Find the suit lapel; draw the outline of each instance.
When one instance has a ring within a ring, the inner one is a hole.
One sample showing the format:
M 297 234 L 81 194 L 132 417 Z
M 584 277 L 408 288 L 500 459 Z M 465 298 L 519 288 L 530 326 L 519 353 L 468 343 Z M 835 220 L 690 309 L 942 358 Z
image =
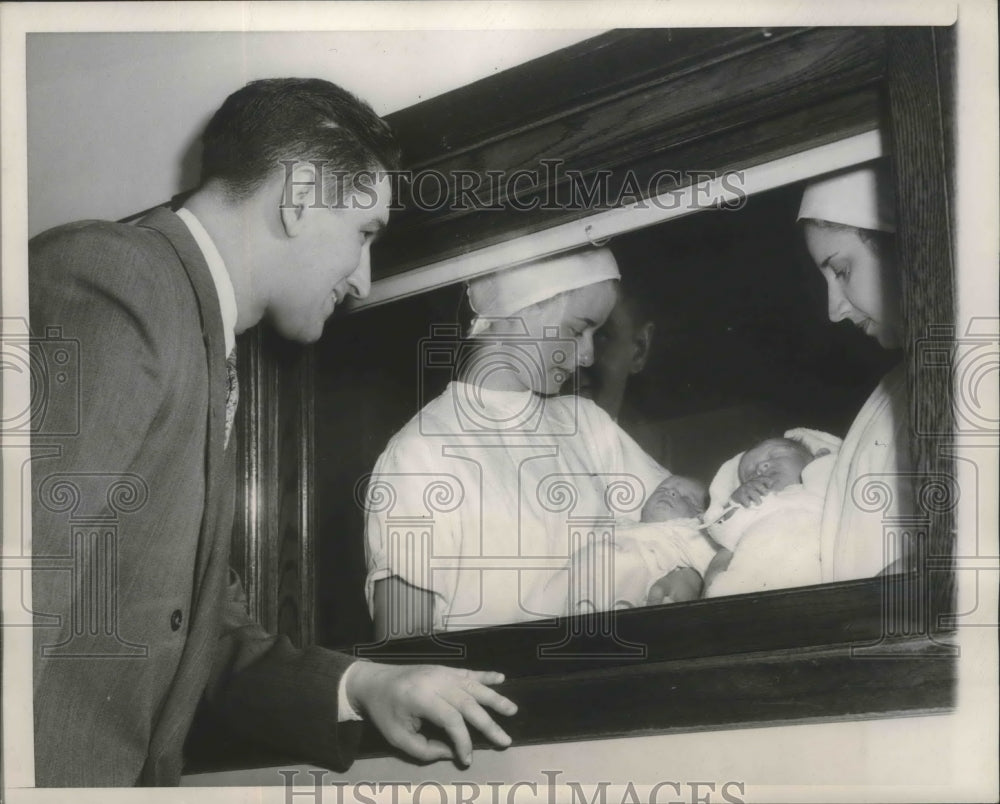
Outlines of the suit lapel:
M 224 331 L 217 291 L 205 258 L 186 225 L 177 215 L 165 208 L 157 208 L 136 225 L 156 230 L 164 236 L 174 249 L 189 278 L 199 307 L 209 377 L 205 479 L 206 487 L 203 525 L 196 558 L 192 606 L 196 609 L 207 570 L 218 539 L 228 539 L 231 534 L 219 532 L 213 509 L 214 501 L 218 500 L 222 487 L 226 486 L 224 437 L 227 378 Z

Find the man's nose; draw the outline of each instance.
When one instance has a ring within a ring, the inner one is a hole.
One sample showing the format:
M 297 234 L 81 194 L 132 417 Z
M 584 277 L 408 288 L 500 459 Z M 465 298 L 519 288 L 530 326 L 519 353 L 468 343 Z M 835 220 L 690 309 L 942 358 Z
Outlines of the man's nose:
M 362 252 L 360 261 L 358 266 L 352 274 L 348 277 L 347 282 L 349 290 L 349 294 L 361 299 L 366 298 L 369 294 L 371 287 L 370 260 L 370 254 L 369 249 L 365 247 Z

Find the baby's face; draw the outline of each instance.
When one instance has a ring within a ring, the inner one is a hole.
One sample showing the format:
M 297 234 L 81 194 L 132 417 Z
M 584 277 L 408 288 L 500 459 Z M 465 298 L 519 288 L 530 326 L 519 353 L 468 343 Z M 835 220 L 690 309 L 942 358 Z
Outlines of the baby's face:
M 800 482 L 803 469 L 814 458 L 808 449 L 798 442 L 791 439 L 777 438 L 765 440 L 747 451 L 740 460 L 738 471 L 740 483 L 744 483 L 754 477 L 761 476 L 767 477 L 772 480 L 771 491 L 778 491 Z
M 696 517 L 704 512 L 707 501 L 707 488 L 696 479 L 674 475 L 660 483 L 646 501 L 641 513 L 641 522 L 657 522 L 675 519 Z

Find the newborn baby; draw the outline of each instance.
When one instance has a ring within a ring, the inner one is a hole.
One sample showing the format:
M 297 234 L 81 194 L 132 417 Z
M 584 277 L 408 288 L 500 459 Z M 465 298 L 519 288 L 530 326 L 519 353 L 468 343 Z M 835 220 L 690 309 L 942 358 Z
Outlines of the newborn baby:
M 822 511 L 826 488 L 840 442 L 836 437 L 817 431 L 797 429 L 787 432 L 783 438 L 768 438 L 725 463 L 713 481 L 710 494 L 711 504 L 705 517 L 711 535 L 722 547 L 705 573 L 705 597 L 718 596 L 819 583 L 821 579 L 819 546 Z
M 783 490 L 791 485 L 800 483 L 803 471 L 814 458 L 829 454 L 830 450 L 823 448 L 814 455 L 802 442 L 786 437 L 766 439 L 745 452 L 738 462 L 738 477 L 741 483 L 731 496 L 731 500 L 745 507 L 760 502 L 766 494 Z
M 716 549 L 701 531 L 700 514 L 704 511 L 708 496 L 704 484 L 693 478 L 674 475 L 662 481 L 647 498 L 641 512 L 641 521 L 617 520 L 612 537 L 595 541 L 573 555 L 568 564 L 570 588 L 567 611 L 571 614 L 642 606 L 649 604 L 690 600 L 701 596 L 702 575 L 714 557 Z
M 698 517 L 703 513 L 708 503 L 708 490 L 702 482 L 696 479 L 679 475 L 672 475 L 660 483 L 648 497 L 641 511 L 641 521 L 646 523 L 668 521 L 673 519 Z

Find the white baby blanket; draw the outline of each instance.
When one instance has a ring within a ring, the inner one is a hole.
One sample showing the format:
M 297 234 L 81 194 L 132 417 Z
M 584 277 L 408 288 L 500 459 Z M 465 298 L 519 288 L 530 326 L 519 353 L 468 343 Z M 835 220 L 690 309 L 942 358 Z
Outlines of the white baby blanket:
M 820 552 L 820 539 L 824 502 L 841 441 L 830 434 L 799 428 L 786 432 L 785 437 L 802 441 L 813 453 L 826 449 L 827 453 L 814 459 L 803 469 L 802 482 L 768 494 L 757 506 L 743 507 L 728 500 L 739 484 L 737 469 L 742 452 L 722 465 L 710 488 L 711 502 L 705 517 L 712 539 L 733 552 L 733 557 L 727 569 L 711 580 L 703 595 L 711 597 L 820 583 L 822 579 Z M 733 512 L 721 521 L 716 521 L 729 507 Z

